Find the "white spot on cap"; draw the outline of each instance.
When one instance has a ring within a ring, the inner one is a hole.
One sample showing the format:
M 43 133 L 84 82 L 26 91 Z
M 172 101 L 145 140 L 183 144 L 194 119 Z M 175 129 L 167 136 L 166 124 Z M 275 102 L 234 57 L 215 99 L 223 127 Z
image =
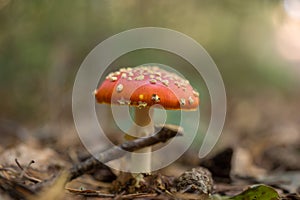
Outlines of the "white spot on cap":
M 193 91 L 194 96 L 199 97 L 199 93 L 194 90 Z
M 155 79 L 151 79 L 148 81 L 152 84 L 155 84 L 157 81 Z
M 169 84 L 169 81 L 167 80 L 162 80 L 161 82 L 166 86 L 170 85 Z
M 144 80 L 144 75 L 140 75 L 136 77 L 135 76 L 135 80 Z
M 185 105 L 186 104 L 186 100 L 183 98 L 181 98 L 180 101 L 180 105 Z
M 127 74 L 126 73 L 122 73 L 121 78 L 126 79 L 127 78 Z
M 147 103 L 145 102 L 139 101 L 138 104 L 138 108 L 143 108 L 147 106 Z
M 117 93 L 118 92 L 121 92 L 123 89 L 123 85 L 122 84 L 118 84 L 116 88 Z
M 160 76 L 161 76 L 161 72 L 154 72 L 155 75 Z
M 124 97 L 122 97 L 118 100 L 116 101 L 121 105 L 127 105 L 125 104 L 130 105 L 131 101 L 129 100 L 124 99 Z
M 117 77 L 113 76 L 111 76 L 109 77 L 110 81 L 112 81 L 113 82 L 117 80 Z
M 99 92 L 98 91 L 96 88 L 93 92 L 93 95 L 95 95 Z
M 159 77 L 156 77 L 156 80 L 161 81 L 162 80 L 161 77 L 157 76 Z
M 151 98 L 155 103 L 156 103 L 160 102 L 160 98 L 157 94 L 153 94 Z
M 124 98 L 122 98 L 116 101 L 121 105 L 125 105 L 126 102 L 125 102 Z
M 131 72 L 128 72 L 128 76 L 132 76 L 130 77 L 134 76 L 133 72 L 129 71 Z
M 190 105 L 191 103 L 191 106 L 194 102 L 193 98 L 190 96 L 188 99 Z

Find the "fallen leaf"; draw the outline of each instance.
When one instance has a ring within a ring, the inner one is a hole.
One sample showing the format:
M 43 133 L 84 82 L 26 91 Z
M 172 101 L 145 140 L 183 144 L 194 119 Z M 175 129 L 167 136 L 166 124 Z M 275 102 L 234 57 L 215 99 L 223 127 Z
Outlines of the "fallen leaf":
M 292 171 L 288 172 L 282 172 L 274 174 L 269 175 L 258 179 L 259 182 L 274 186 L 274 187 L 278 187 L 287 191 L 290 193 L 298 193 L 300 189 L 300 171 Z
M 41 199 L 46 200 L 53 200 L 53 199 L 57 200 L 64 199 L 65 189 L 65 184 L 68 177 L 68 175 L 65 171 L 65 173 L 62 173 L 62 175 L 60 175 L 54 183 L 53 185 L 48 188 L 44 188 L 44 190 L 40 193 L 28 199 L 32 200 L 37 200 Z
M 230 198 L 232 200 L 279 200 L 280 198 L 278 193 L 271 187 L 264 185 L 254 185 L 250 187 L 250 188 L 243 192 L 235 196 Z
M 250 151 L 251 150 L 249 150 L 245 148 L 239 147 L 235 149 L 233 156 L 232 169 L 231 173 L 232 175 L 236 175 L 242 177 L 251 177 L 258 178 L 264 176 L 266 173 L 267 172 L 263 169 L 259 167 L 254 163 L 254 159 Z
M 25 167 L 30 161 L 34 160 L 36 162 L 30 166 L 34 169 L 37 169 L 41 171 L 46 171 L 49 167 L 50 166 L 66 166 L 67 163 L 61 159 L 59 155 L 56 152 L 49 148 L 34 148 L 29 146 L 25 144 L 21 144 L 14 147 L 15 148 L 8 149 L 1 154 L 0 156 L 1 164 L 5 166 L 15 166 L 16 164 L 15 159 L 17 159 L 22 166 Z

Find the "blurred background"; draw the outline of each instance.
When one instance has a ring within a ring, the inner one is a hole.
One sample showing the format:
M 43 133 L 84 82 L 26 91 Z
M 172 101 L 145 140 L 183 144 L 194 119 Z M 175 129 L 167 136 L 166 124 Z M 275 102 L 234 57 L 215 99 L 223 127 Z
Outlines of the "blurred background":
M 46 131 L 61 130 L 55 133 L 61 136 L 62 130 L 71 132 L 76 137 L 72 116 L 72 88 L 76 73 L 87 54 L 100 42 L 115 34 L 133 28 L 149 26 L 169 28 L 183 33 L 193 38 L 203 46 L 214 60 L 220 71 L 225 84 L 228 102 L 228 110 L 226 123 L 220 146 L 234 143 L 243 138 L 256 136 L 269 138 L 276 133 L 281 136 L 287 134 L 292 140 L 299 139 L 299 122 L 300 50 L 300 0 L 258 0 L 248 1 L 228 0 L 218 1 L 214 0 L 162 1 L 147 1 L 129 0 L 125 1 L 107 0 L 98 1 L 94 0 L 82 1 L 78 0 L 54 1 L 34 1 L 0 0 L 0 118 L 2 122 L 16 124 L 29 130 Z M 134 66 L 145 63 L 156 62 L 188 70 L 187 62 L 170 53 L 153 50 L 144 50 L 129 53 L 121 57 L 112 64 L 112 70 L 122 66 Z M 202 106 L 209 119 L 209 97 L 204 85 L 200 90 Z M 190 75 L 193 79 L 192 70 Z

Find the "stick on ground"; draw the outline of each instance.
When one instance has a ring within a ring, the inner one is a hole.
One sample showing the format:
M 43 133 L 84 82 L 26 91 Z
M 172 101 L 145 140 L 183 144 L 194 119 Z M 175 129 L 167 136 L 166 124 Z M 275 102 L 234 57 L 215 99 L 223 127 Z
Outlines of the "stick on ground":
M 136 139 L 131 141 L 128 141 L 122 144 L 109 149 L 99 154 L 95 157 L 90 158 L 81 163 L 75 165 L 70 169 L 69 173 L 69 181 L 74 179 L 78 177 L 91 170 L 100 166 L 104 163 L 117 159 L 125 155 L 126 151 L 131 152 L 150 146 L 163 142 L 163 143 L 176 136 L 183 136 L 183 131 L 181 127 L 174 125 L 165 125 L 163 126 L 155 126 L 156 129 L 161 130 L 156 134 L 148 137 Z

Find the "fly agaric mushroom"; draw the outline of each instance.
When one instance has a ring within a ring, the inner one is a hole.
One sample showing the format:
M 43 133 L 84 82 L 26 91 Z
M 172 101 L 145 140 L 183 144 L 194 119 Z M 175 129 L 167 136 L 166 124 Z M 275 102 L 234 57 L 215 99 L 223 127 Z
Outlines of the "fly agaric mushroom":
M 153 113 L 153 109 L 149 110 L 151 106 L 158 104 L 169 110 L 197 110 L 199 103 L 199 93 L 195 91 L 188 81 L 174 73 L 161 69 L 156 66 L 141 66 L 133 68 L 123 68 L 118 71 L 110 73 L 95 92 L 95 96 L 98 103 L 134 106 L 135 112 L 134 121 L 135 123 L 128 133 L 137 137 L 143 137 L 148 136 L 154 133 L 154 125 L 151 119 Z M 151 172 L 151 155 L 148 155 L 138 159 L 133 155 L 131 159 L 132 166 L 135 166 L 135 171 L 146 172 Z M 139 152 L 146 153 L 151 152 L 151 146 L 138 151 Z M 129 138 L 127 134 L 127 139 Z

